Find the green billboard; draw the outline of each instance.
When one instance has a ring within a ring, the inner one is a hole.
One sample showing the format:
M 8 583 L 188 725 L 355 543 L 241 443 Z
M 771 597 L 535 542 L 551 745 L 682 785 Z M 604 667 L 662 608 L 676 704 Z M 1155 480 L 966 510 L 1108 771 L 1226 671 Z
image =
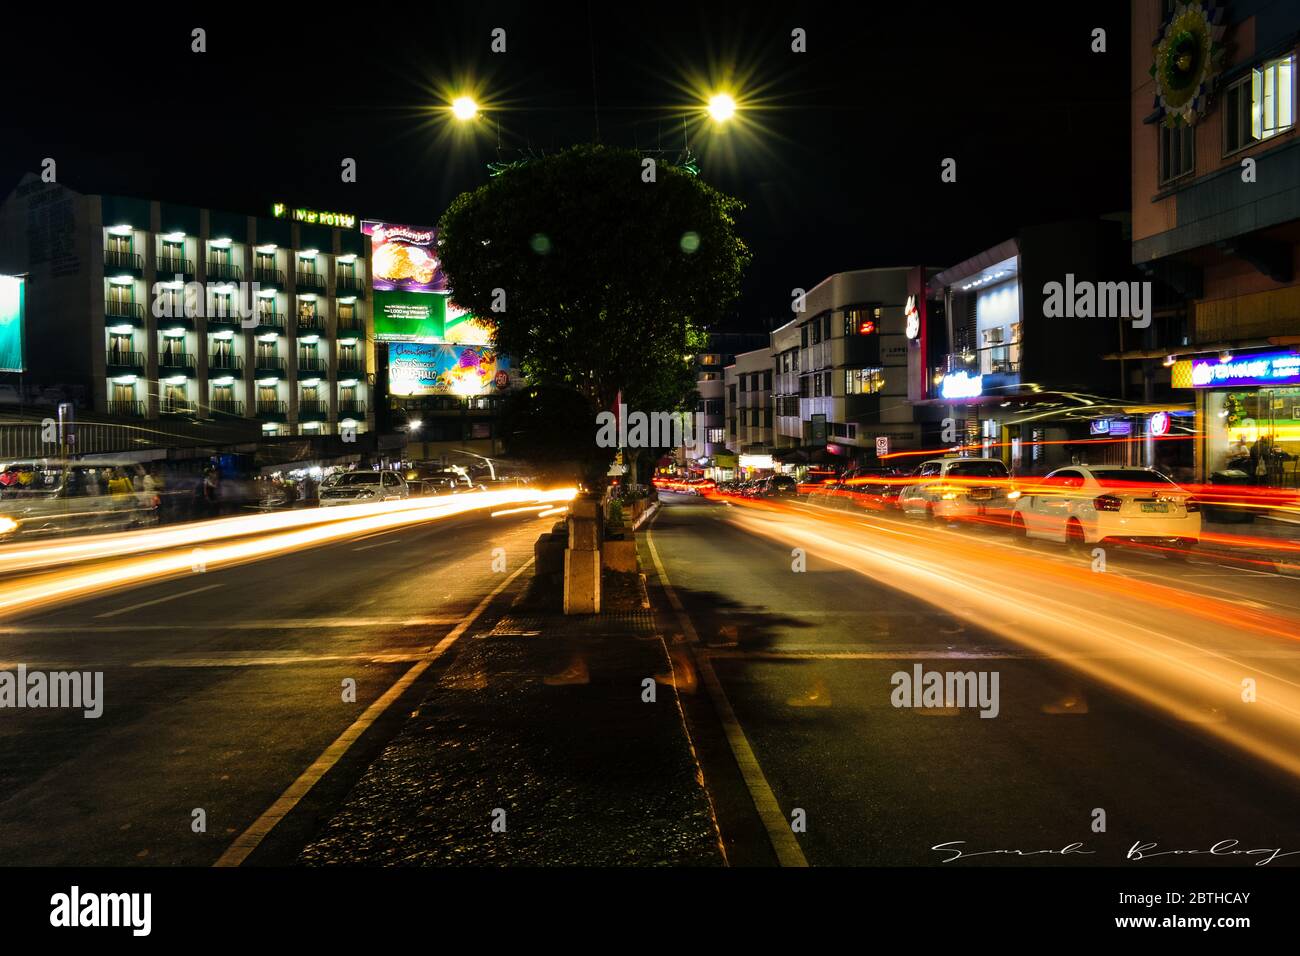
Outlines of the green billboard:
M 24 280 L 19 277 L 0 275 L 0 371 L 11 372 L 20 372 L 24 371 L 23 353 Z
M 376 341 L 404 342 L 442 341 L 446 316 L 446 296 L 441 294 L 395 290 L 377 290 L 373 292 L 374 298 L 374 331 Z

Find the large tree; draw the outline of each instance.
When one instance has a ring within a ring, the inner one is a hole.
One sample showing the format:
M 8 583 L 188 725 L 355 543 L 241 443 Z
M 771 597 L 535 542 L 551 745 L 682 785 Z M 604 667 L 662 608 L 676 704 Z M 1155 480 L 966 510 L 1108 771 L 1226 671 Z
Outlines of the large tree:
M 686 358 L 703 347 L 702 330 L 726 315 L 737 294 L 748 251 L 734 229 L 740 202 L 717 191 L 686 169 L 659 163 L 650 182 L 642 155 L 632 150 L 584 145 L 509 167 L 478 189 L 458 196 L 440 222 L 440 252 L 456 302 L 493 327 L 495 347 L 515 360 L 533 383 L 569 385 L 585 394 L 596 409 L 612 408 L 619 391 L 631 409 L 672 411 L 687 402 L 694 393 Z

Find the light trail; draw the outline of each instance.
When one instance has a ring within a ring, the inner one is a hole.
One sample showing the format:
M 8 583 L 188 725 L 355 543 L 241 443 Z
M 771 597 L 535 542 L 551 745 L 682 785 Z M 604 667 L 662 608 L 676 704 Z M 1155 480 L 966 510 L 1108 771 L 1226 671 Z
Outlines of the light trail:
M 777 540 L 877 580 L 1108 685 L 1300 777 L 1300 611 L 1284 607 L 1250 607 L 1177 584 L 1135 579 L 1118 572 L 1093 573 L 1091 554 L 1085 551 L 1073 561 L 1064 550 L 1049 558 L 999 540 L 919 524 L 911 525 L 866 516 L 814 511 L 777 502 L 734 499 L 725 516 L 750 533 Z M 1242 699 L 1247 680 L 1255 681 L 1256 701 Z
M 172 546 L 142 545 L 135 533 L 102 536 L 101 563 L 41 572 L 0 583 L 0 618 L 62 601 L 80 599 L 105 590 L 159 580 L 178 574 L 192 574 L 371 533 L 525 501 L 542 503 L 540 507 L 573 499 L 576 488 L 547 491 L 524 490 L 472 492 L 434 500 L 418 499 L 320 509 L 315 522 L 263 521 L 297 515 L 261 515 L 202 523 L 206 528 L 191 526 L 171 530 L 189 533 L 160 535 Z M 233 522 L 240 530 L 232 531 L 226 523 Z M 160 553 L 141 555 L 140 550 Z

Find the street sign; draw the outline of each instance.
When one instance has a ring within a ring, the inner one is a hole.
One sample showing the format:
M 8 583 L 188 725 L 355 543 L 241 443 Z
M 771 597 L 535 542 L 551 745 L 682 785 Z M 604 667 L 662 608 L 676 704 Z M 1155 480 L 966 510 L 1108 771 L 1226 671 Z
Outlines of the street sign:
M 890 444 L 890 440 L 888 436 L 883 435 L 875 437 L 875 447 L 877 457 L 883 457 L 889 455 Z

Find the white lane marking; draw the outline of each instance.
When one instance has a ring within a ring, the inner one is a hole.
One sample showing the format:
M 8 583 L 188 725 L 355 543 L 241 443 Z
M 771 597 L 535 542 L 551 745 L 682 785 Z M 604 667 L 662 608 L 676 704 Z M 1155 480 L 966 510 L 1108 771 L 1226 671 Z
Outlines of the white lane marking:
M 400 543 L 401 539 L 397 539 L 392 541 L 384 541 L 360 547 L 351 548 L 354 552 L 358 552 Z
M 218 583 L 166 596 L 95 615 L 96 619 L 111 618 L 132 611 L 211 590 L 224 585 Z
M 239 866 L 263 841 L 273 829 L 306 795 L 344 755 L 356 741 L 420 675 L 468 630 L 488 606 L 493 599 L 534 563 L 535 558 L 530 558 L 482 599 L 472 612 L 364 711 L 284 792 L 272 805 L 239 836 L 213 865 L 219 867 Z
M 694 653 L 694 645 L 699 645 L 699 636 L 669 580 L 652 538 L 653 519 L 646 529 L 646 541 L 659 579 L 684 631 L 691 643 L 694 658 L 724 730 L 725 736 L 781 866 L 807 867 L 808 863 L 750 745 L 707 656 Z

